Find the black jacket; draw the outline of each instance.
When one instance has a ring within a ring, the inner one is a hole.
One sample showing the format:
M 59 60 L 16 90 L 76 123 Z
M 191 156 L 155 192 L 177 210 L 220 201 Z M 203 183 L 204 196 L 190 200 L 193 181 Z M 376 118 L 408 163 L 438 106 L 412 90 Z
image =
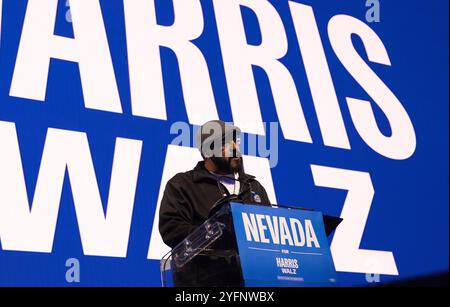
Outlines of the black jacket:
M 183 173 L 179 173 L 169 180 L 165 189 L 159 213 L 159 228 L 163 241 L 172 248 L 179 243 L 195 229 L 207 220 L 211 207 L 224 196 L 226 189 L 222 184 L 217 182 L 217 178 L 206 170 L 203 160 L 193 170 Z M 176 286 L 239 286 L 242 281 L 238 257 L 212 257 L 199 255 L 192 260 L 179 272 L 174 272 L 173 278 Z M 241 199 L 245 203 L 259 203 L 263 205 L 270 205 L 270 201 L 264 188 L 254 177 L 243 172 L 239 174 Z
M 197 227 L 207 220 L 210 209 L 219 199 L 223 197 L 223 192 L 227 190 L 222 184 L 217 181 L 216 177 L 208 172 L 205 167 L 203 161 L 200 161 L 193 170 L 186 172 L 177 174 L 168 181 L 163 196 L 159 214 L 159 228 L 163 241 L 169 246 L 173 248 Z M 253 176 L 242 172 L 239 174 L 240 186 L 240 191 L 247 190 L 241 196 L 241 201 L 249 203 L 260 203 L 264 205 L 270 205 L 270 201 L 264 188 Z M 245 185 L 244 181 L 248 183 L 249 187 Z

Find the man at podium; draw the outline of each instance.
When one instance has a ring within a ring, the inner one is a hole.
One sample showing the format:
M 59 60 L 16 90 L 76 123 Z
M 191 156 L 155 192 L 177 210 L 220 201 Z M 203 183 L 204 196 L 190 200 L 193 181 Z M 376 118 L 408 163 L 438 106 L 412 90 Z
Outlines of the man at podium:
M 203 158 L 191 171 L 179 173 L 168 181 L 163 196 L 159 214 L 159 229 L 164 242 L 172 248 L 179 243 L 195 229 L 207 220 L 211 209 L 215 204 L 228 197 L 237 196 L 242 202 L 266 205 L 270 205 L 270 201 L 264 188 L 254 177 L 244 172 L 243 161 L 239 148 L 240 132 L 239 128 L 219 120 L 214 120 L 206 123 L 197 130 L 196 142 Z M 185 266 L 182 271 L 174 275 L 174 284 L 180 286 L 239 286 L 242 280 L 236 259 L 237 254 L 235 249 L 209 255 L 199 255 Z

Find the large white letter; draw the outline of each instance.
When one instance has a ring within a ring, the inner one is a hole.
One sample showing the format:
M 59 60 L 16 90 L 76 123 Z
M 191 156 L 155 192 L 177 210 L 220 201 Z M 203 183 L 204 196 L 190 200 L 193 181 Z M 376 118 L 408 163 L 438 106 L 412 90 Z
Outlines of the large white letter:
M 413 125 L 406 111 L 399 100 L 385 84 L 365 62 L 354 48 L 352 41 L 352 35 L 356 34 L 363 42 L 369 61 L 380 64 L 390 66 L 391 62 L 383 43 L 376 33 L 366 24 L 353 17 L 344 15 L 336 15 L 330 21 L 328 27 L 330 42 L 337 56 L 351 75 L 364 89 L 385 114 L 389 122 L 391 130 L 391 136 L 385 136 L 379 129 L 371 105 L 369 101 L 347 97 L 347 101 L 353 122 L 362 139 L 374 150 L 380 154 L 392 159 L 407 159 L 414 153 L 416 146 L 416 137 Z
M 256 222 L 254 214 L 250 214 L 250 219 L 246 212 L 242 212 L 242 218 L 245 231 L 246 235 L 246 239 L 247 241 L 251 241 L 260 242 L 258 228 L 257 222 Z M 262 239 L 264 238 L 265 239 L 263 231 L 262 233 L 261 231 Z M 259 225 L 260 223 L 260 218 L 258 221 Z
M 325 145 L 341 148 L 350 149 L 350 145 L 332 79 L 317 25 L 315 19 L 312 7 L 294 2 L 289 2 L 289 4 L 306 72 L 308 79 L 311 92 L 323 139 Z
M 17 59 L 10 91 L 10 96 L 45 101 L 49 67 L 51 58 L 77 62 L 79 66 L 85 104 L 87 108 L 113 112 L 122 113 L 122 109 L 105 31 L 99 0 L 70 0 L 72 21 L 75 39 L 54 35 L 55 24 L 58 0 L 29 0 L 20 43 Z
M 333 239 L 331 246 L 331 250 L 335 266 L 337 271 L 398 275 L 396 263 L 392 252 L 373 250 L 365 250 L 359 248 L 370 209 L 374 194 L 374 190 L 369 173 L 350 170 L 315 165 L 311 165 L 312 172 L 315 184 L 317 186 L 348 190 L 348 192 L 341 215 L 343 220 L 336 230 Z
M 103 209 L 86 133 L 49 128 L 47 135 L 31 209 L 29 205 L 17 136 L 14 123 L 0 121 L 0 148 L 2 148 L 0 159 L 0 238 L 3 250 L 39 252 L 51 253 L 65 172 L 67 167 L 77 216 L 83 249 L 85 255 L 125 257 L 127 251 L 141 151 L 141 141 L 118 138 L 116 142 L 106 216 Z
M 313 246 L 312 245 L 313 242 L 315 247 L 316 248 L 320 248 L 320 246 L 316 235 L 312 224 L 311 220 L 307 219 L 305 221 L 305 229 L 306 245 L 309 247 Z
M 167 120 L 162 71 L 160 55 L 160 46 L 168 47 L 174 51 L 177 57 L 187 114 L 191 124 L 200 125 L 209 120 L 218 118 L 216 106 L 207 65 L 202 53 L 191 41 L 199 37 L 203 33 L 204 24 L 201 4 L 199 0 L 173 0 L 175 20 L 174 24 L 170 26 L 162 26 L 157 24 L 155 6 L 155 0 L 125 0 L 124 5 L 127 36 L 128 54 L 133 115 Z
M 287 38 L 282 21 L 275 8 L 267 0 L 213 0 L 228 87 L 230 100 L 234 123 L 245 132 L 261 135 L 265 135 L 255 82 L 252 69 L 252 65 L 258 66 L 264 69 L 269 79 L 280 124 L 285 138 L 298 141 L 313 143 L 311 138 L 294 81 L 289 71 L 279 60 L 286 55 L 288 48 Z M 250 8 L 258 18 L 262 42 L 259 46 L 249 45 L 246 39 L 244 26 L 240 9 L 241 5 Z

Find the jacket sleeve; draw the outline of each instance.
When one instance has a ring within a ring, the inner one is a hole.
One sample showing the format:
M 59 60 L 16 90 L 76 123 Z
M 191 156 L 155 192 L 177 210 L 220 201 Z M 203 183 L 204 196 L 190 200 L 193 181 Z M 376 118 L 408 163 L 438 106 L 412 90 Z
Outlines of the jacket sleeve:
M 172 248 L 176 246 L 180 242 L 197 227 L 192 222 L 192 218 L 193 214 L 191 205 L 189 203 L 175 183 L 171 180 L 168 181 L 164 192 L 159 213 L 159 230 L 163 240 L 166 244 Z

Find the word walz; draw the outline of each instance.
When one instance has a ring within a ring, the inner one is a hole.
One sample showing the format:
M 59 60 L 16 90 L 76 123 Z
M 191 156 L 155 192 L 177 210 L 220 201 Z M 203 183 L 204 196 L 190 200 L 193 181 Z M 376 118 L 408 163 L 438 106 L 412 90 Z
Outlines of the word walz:
M 247 241 L 260 242 L 260 243 L 277 244 L 304 247 L 305 245 L 308 247 L 320 248 L 320 246 L 314 229 L 311 220 L 307 219 L 303 220 L 304 226 L 299 219 L 289 218 L 289 223 L 285 217 L 272 216 L 260 214 L 248 214 L 243 211 L 242 217 Z
M 294 33 L 300 51 L 297 61 L 303 63 L 324 145 L 351 150 L 349 138 L 322 41 L 326 36 L 320 34 L 312 6 L 288 0 L 291 22 L 284 20 L 272 3 L 266 0 L 212 0 L 214 16 L 204 16 L 203 7 L 209 1 L 191 0 L 173 1 L 175 21 L 171 26 L 158 24 L 156 16 L 158 10 L 154 0 L 123 0 L 123 14 L 129 84 L 131 93 L 130 108 L 133 116 L 163 120 L 167 120 L 165 88 L 174 84 L 163 79 L 164 70 L 160 47 L 171 49 L 177 58 L 183 98 L 189 123 L 197 125 L 219 117 L 214 95 L 213 84 L 227 89 L 234 123 L 248 134 L 265 135 L 253 67 L 259 67 L 267 74 L 275 107 L 284 137 L 298 142 L 313 143 L 296 84 L 293 63 L 286 64 L 281 61 L 293 45 L 288 38 L 288 33 Z M 121 50 L 123 46 L 110 45 L 99 0 L 71 0 L 70 5 L 74 38 L 55 35 L 58 0 L 28 0 L 18 51 L 15 64 L 9 96 L 45 102 L 49 76 L 50 60 L 74 62 L 78 64 L 85 108 L 117 113 L 124 113 L 115 73 L 122 70 L 114 66 L 110 48 Z M 335 54 L 349 74 L 366 93 L 365 97 L 345 97 L 352 123 L 359 135 L 367 145 L 380 155 L 395 160 L 407 159 L 414 153 L 416 146 L 416 134 L 408 113 L 394 93 L 373 70 L 369 62 L 391 67 L 391 61 L 383 41 L 365 22 L 349 15 L 337 14 L 328 21 L 328 38 Z M 208 59 L 207 52 L 195 43 L 196 39 L 213 31 L 205 31 L 205 17 L 214 17 L 218 36 L 208 37 L 208 41 L 218 40 L 216 54 L 220 55 L 226 77 L 223 85 L 211 77 L 209 66 L 217 63 L 216 57 Z M 251 10 L 257 18 L 262 44 L 250 44 L 247 39 L 242 7 Z M 387 136 L 380 130 L 373 108 L 374 103 L 381 111 L 389 123 L 391 133 Z M 352 42 L 352 37 L 360 38 L 367 54 L 361 56 Z M 287 31 L 286 27 L 292 24 L 294 29 Z

